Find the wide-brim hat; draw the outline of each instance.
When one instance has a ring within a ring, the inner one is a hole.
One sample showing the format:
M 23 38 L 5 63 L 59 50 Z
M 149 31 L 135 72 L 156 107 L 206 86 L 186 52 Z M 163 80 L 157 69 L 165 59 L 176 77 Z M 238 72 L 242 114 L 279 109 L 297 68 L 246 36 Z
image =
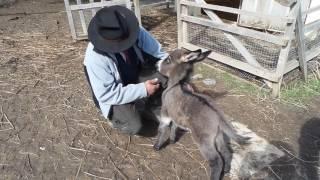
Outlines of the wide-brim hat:
M 137 19 L 134 13 L 130 10 L 125 7 L 116 5 L 118 6 L 103 7 L 105 8 L 100 9 L 92 19 L 89 24 L 88 31 L 88 38 L 96 49 L 108 53 L 115 53 L 123 51 L 131 47 L 137 40 L 139 32 L 139 24 Z

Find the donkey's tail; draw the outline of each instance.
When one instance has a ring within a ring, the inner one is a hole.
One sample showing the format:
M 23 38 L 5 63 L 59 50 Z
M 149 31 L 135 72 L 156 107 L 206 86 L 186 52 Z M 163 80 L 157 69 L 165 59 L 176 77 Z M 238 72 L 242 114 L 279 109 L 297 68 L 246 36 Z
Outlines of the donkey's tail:
M 250 139 L 252 139 L 249 137 L 242 136 L 238 134 L 237 134 L 236 130 L 235 130 L 231 124 L 231 123 L 228 122 L 225 117 L 222 117 L 220 120 L 220 127 L 223 132 L 230 138 L 237 142 L 238 144 L 243 145 L 248 144 Z

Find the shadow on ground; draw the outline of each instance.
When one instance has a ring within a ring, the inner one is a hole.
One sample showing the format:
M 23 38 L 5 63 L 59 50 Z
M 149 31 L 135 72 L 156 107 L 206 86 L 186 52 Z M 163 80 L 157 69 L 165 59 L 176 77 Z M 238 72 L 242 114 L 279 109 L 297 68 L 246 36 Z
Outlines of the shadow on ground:
M 285 156 L 272 163 L 269 169 L 268 168 L 270 179 L 306 180 L 314 180 L 319 179 L 319 163 L 320 141 L 320 118 L 314 117 L 307 121 L 302 127 L 300 132 L 299 143 L 299 155 L 295 155 L 293 148 L 288 144 L 284 142 L 278 141 L 271 142 L 276 146 L 285 153 Z
M 300 132 L 299 145 L 300 146 L 299 151 L 299 157 L 303 160 L 302 162 L 305 168 L 305 172 L 309 180 L 310 179 L 319 179 L 320 177 L 319 175 L 320 171 L 319 155 L 320 149 L 320 118 L 318 117 L 314 117 L 307 121 L 303 126 Z

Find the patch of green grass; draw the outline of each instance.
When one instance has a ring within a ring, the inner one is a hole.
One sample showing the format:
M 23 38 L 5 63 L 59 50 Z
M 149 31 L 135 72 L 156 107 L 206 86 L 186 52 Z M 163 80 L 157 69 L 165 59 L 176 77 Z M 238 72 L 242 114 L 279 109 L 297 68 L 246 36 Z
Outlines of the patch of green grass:
M 225 87 L 233 92 L 244 93 L 254 94 L 258 94 L 261 93 L 261 92 L 258 87 L 254 85 L 247 82 L 241 80 L 226 72 L 217 70 L 214 69 L 202 64 L 198 64 L 195 68 L 195 74 L 199 73 L 203 75 L 203 78 L 212 78 L 217 80 L 218 81 L 223 82 L 223 83 Z
M 257 94 L 259 90 L 257 87 L 252 84 L 239 80 L 236 78 L 225 72 L 222 72 L 221 74 L 221 78 L 223 79 L 226 86 L 227 87 L 233 89 L 235 91 L 242 92 L 246 92 L 252 94 Z
M 292 104 L 302 107 L 306 107 L 312 99 L 313 97 L 320 96 L 320 80 L 315 76 L 310 75 L 308 79 L 308 82 L 304 82 L 300 80 L 290 83 L 290 85 L 282 87 L 281 92 L 280 102 Z M 195 74 L 199 73 L 203 75 L 203 78 L 211 78 L 215 79 L 219 82 L 223 82 L 224 86 L 230 91 L 234 93 L 241 93 L 248 94 L 252 96 L 256 95 L 259 96 L 267 97 L 268 92 L 262 90 L 258 87 L 252 84 L 245 81 L 240 80 L 232 75 L 228 73 L 214 69 L 202 64 L 198 64 L 195 68 Z M 271 100 L 271 96 L 269 95 L 269 96 Z
M 320 80 L 314 76 L 309 76 L 308 81 L 309 82 L 304 82 L 300 80 L 292 83 L 286 87 L 282 87 L 281 94 L 281 100 L 291 103 L 299 105 L 304 106 L 309 103 L 312 98 L 316 96 L 320 96 Z

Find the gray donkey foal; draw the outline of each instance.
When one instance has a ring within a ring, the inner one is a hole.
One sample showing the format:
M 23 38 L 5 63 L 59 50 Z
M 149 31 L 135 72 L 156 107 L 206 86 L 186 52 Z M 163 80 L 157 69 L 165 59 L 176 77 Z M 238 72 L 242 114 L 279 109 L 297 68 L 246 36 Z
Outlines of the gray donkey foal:
M 206 58 L 210 54 L 210 50 L 202 53 L 200 49 L 196 51 L 189 52 L 179 49 L 172 52 L 168 58 L 159 62 L 158 66 L 160 73 L 161 73 L 169 78 L 167 89 L 163 92 L 162 99 L 162 106 L 158 136 L 154 148 L 158 151 L 166 140 L 166 132 L 170 132 L 170 141 L 175 143 L 176 137 L 176 129 L 179 128 L 186 130 L 191 129 L 193 140 L 197 143 L 204 158 L 208 160 L 211 168 L 211 180 L 217 180 L 222 179 L 224 172 L 230 171 L 230 167 L 232 156 L 226 141 L 226 136 L 234 140 L 240 144 L 245 144 L 249 138 L 243 137 L 237 134 L 230 124 L 226 121 L 222 112 L 218 110 L 212 99 L 208 96 L 194 92 L 189 83 L 189 78 L 193 68 L 193 64 Z

